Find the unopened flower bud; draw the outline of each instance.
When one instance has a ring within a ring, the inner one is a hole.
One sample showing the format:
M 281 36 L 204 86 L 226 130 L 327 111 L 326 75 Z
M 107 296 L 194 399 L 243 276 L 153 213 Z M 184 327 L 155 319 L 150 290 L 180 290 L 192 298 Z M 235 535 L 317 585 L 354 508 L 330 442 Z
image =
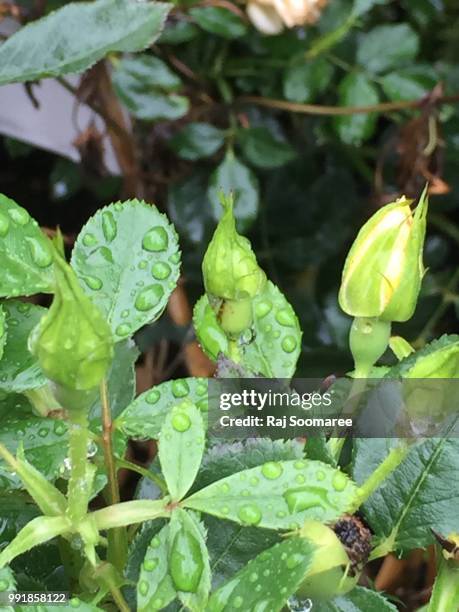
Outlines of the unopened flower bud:
M 254 297 L 263 289 L 266 281 L 265 273 L 258 265 L 256 258 L 248 239 L 237 233 L 233 211 L 233 198 L 221 196 L 221 201 L 224 211 L 210 243 L 204 256 L 202 268 L 206 292 L 213 298 L 236 300 Z
M 393 203 L 386 205 L 373 215 L 361 229 L 347 257 L 343 272 L 339 296 L 339 302 L 342 309 L 348 314 L 355 317 L 377 317 L 385 321 L 407 321 L 414 313 L 424 273 L 422 256 L 426 227 L 427 197 L 424 191 L 414 214 L 410 207 L 411 201 L 403 197 Z
M 32 333 L 30 340 L 30 348 L 37 357 L 43 371 L 49 379 L 69 390 L 85 391 L 96 387 L 106 374 L 113 357 L 113 337 L 108 324 L 100 311 L 83 291 L 73 270 L 56 250 L 55 257 L 55 295 L 49 310 Z

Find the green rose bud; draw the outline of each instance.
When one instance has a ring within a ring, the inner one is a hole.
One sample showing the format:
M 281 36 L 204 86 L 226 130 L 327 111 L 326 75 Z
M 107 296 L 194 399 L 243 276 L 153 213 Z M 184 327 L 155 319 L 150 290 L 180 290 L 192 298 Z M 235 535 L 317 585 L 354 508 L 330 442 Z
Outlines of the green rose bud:
M 83 391 L 95 388 L 105 376 L 113 358 L 113 337 L 108 324 L 100 311 L 83 291 L 73 270 L 56 251 L 55 256 L 55 295 L 49 310 L 32 333 L 30 340 L 31 350 L 37 357 L 43 371 L 49 379 L 70 390 Z
M 373 215 L 361 229 L 348 255 L 344 266 L 339 296 L 339 302 L 342 309 L 348 314 L 355 317 L 376 317 L 389 322 L 396 321 L 401 322 L 409 320 L 414 312 L 424 273 L 422 256 L 426 227 L 426 216 L 428 204 L 426 192 L 424 190 L 414 214 L 410 207 L 411 201 L 403 197 L 393 203 L 386 205 Z
M 254 297 L 260 293 L 264 287 L 266 280 L 265 274 L 258 264 L 248 239 L 238 234 L 233 213 L 233 197 L 225 198 L 222 194 L 221 201 L 224 211 L 223 215 L 217 227 L 204 257 L 202 266 L 205 289 L 209 297 L 226 300 L 240 300 Z

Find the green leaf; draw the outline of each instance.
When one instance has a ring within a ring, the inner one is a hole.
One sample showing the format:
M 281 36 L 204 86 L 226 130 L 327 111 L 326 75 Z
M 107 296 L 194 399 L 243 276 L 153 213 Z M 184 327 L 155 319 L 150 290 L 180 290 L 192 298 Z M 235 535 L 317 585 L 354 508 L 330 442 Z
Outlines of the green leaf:
M 179 501 L 187 492 L 193 483 L 200 466 L 204 450 L 205 440 L 205 433 L 202 415 L 199 409 L 188 400 L 184 400 L 170 411 L 166 418 L 159 437 L 159 457 L 161 468 L 167 484 L 169 492 L 173 501 Z
M 223 37 L 229 39 L 241 37 L 246 33 L 247 27 L 240 17 L 236 15 L 231 11 L 220 7 L 203 7 L 201 8 L 194 8 L 190 9 L 189 13 L 200 27 L 206 31 Z
M 314 548 L 312 544 L 305 539 L 297 537 L 290 537 L 262 553 L 248 563 L 236 576 L 214 592 L 209 602 L 207 610 L 211 612 L 231 612 L 237 609 L 279 612 L 283 607 L 289 598 L 299 587 L 310 564 Z
M 454 610 L 459 609 L 459 567 L 456 561 L 450 561 L 440 558 L 438 571 L 432 591 L 432 593 L 427 612 L 434 612 Z
M 12 493 L 7 493 L 2 490 L 2 502 L 0 506 L 0 520 L 2 527 L 0 534 L 0 551 L 12 541 L 19 531 L 38 514 L 38 510 L 34 504 L 31 504 L 29 499 L 24 494 L 16 492 Z M 0 486 L 1 484 L 1 476 L 0 478 Z
M 330 601 L 325 602 L 317 601 L 313 601 L 313 608 L 314 612 L 396 612 L 397 608 L 381 594 L 363 587 L 355 587 L 348 595 L 337 597 Z
M 352 12 L 353 16 L 358 17 L 366 13 L 371 10 L 374 6 L 379 5 L 387 4 L 390 0 L 354 0 Z
M 133 2 L 129 0 L 99 0 L 95 2 L 69 4 L 43 18 L 29 24 L 10 37 L 0 48 L 0 84 L 21 81 L 26 81 L 84 71 L 110 52 L 133 52 L 141 50 L 152 44 L 160 34 L 171 5 L 153 2 Z
M 326 90 L 331 80 L 334 70 L 332 64 L 323 58 L 319 58 L 309 62 L 295 63 L 288 68 L 285 73 L 283 83 L 283 89 L 284 97 L 293 102 L 301 103 L 312 102 L 316 96 Z
M 153 610 L 163 609 L 175 598 L 177 593 L 169 573 L 169 534 L 170 528 L 168 523 L 152 538 L 145 554 L 137 584 L 137 608 L 138 612 L 149 612 Z
M 173 407 L 182 399 L 188 399 L 199 408 L 201 412 L 206 413 L 207 407 L 208 380 L 204 378 L 191 378 L 186 378 L 167 381 L 141 394 L 119 415 L 115 422 L 115 427 L 131 438 L 140 439 L 157 439 L 166 418 L 170 413 Z
M 215 361 L 220 353 L 227 355 L 229 354 L 229 347 L 228 338 L 221 328 L 218 322 L 214 311 L 210 306 L 207 295 L 205 293 L 195 305 L 193 313 L 193 325 L 200 345 L 205 354 Z
M 364 106 L 377 104 L 379 100 L 378 92 L 368 77 L 361 73 L 349 73 L 341 82 L 339 86 L 339 97 L 341 106 Z M 335 126 L 338 134 L 342 141 L 348 144 L 357 146 L 372 136 L 375 128 L 377 117 L 374 113 L 361 113 L 357 114 L 343 115 L 335 118 Z
M 208 196 L 211 204 L 214 217 L 217 221 L 221 216 L 222 212 L 222 208 L 220 204 L 219 193 L 222 189 L 225 194 L 234 193 L 234 212 L 236 219 L 238 231 L 243 232 L 247 230 L 256 218 L 258 212 L 259 200 L 259 190 L 257 178 L 250 169 L 239 161 L 231 150 L 228 150 L 223 161 L 211 176 L 208 192 Z
M 459 439 L 433 438 L 416 444 L 403 462 L 363 506 L 364 514 L 371 528 L 381 541 L 388 539 L 391 548 L 406 550 L 425 547 L 434 541 L 431 530 L 447 534 L 457 530 L 456 510 L 459 503 Z M 353 475 L 357 483 L 361 484 L 376 468 L 386 456 L 390 448 L 398 440 L 372 439 L 359 439 L 355 441 Z
M 419 46 L 419 38 L 416 32 L 412 29 L 410 25 L 403 23 L 377 26 L 363 35 L 358 46 L 357 53 L 357 61 L 370 72 L 377 74 L 392 69 L 398 69 L 407 64 L 414 59 L 418 52 Z
M 72 612 L 76 609 L 80 612 L 104 612 L 104 610 L 93 604 L 81 600 L 77 597 L 72 597 L 67 604 L 59 605 L 60 612 Z M 21 606 L 15 607 L 16 612 L 54 612 L 56 605 Z
M 176 93 L 181 87 L 181 80 L 165 63 L 155 56 L 147 54 L 123 58 L 114 71 L 112 77 L 115 90 L 120 99 L 132 115 L 138 119 L 147 121 L 164 120 L 172 120 L 180 118 L 188 112 L 189 103 L 187 98 Z
M 12 300 L 3 304 L 8 332 L 3 357 L 0 362 L 0 389 L 10 392 L 21 392 L 43 386 L 46 380 L 35 358 L 28 349 L 28 337 L 46 311 L 44 308 L 28 303 L 17 300 Z
M 213 483 L 185 500 L 182 505 L 245 525 L 254 525 L 271 529 L 297 529 L 307 519 L 313 519 L 329 522 L 339 517 L 351 507 L 356 497 L 356 486 L 344 473 L 318 461 L 298 461 L 269 462 L 261 466 L 239 472 Z
M 261 127 L 254 127 L 238 131 L 238 141 L 245 157 L 249 162 L 258 167 L 265 168 L 273 168 L 281 166 L 292 160 L 295 156 L 295 152 L 291 146 L 286 142 L 275 137 L 268 129 Z
M 175 230 L 164 214 L 159 213 L 156 208 L 138 200 L 131 200 L 126 202 L 113 204 L 98 211 L 83 228 L 76 242 L 72 255 L 72 264 L 85 289 L 94 302 L 106 315 L 117 341 L 130 336 L 142 326 L 157 319 L 161 315 L 176 284 L 179 274 L 180 254 Z
M 7 327 L 5 313 L 3 308 L 1 304 L 0 305 L 0 360 L 2 358 L 7 337 Z
M 108 396 L 112 418 L 115 419 L 133 400 L 135 393 L 135 364 L 140 352 L 132 340 L 126 340 L 115 345 L 114 358 L 107 378 L 108 392 Z M 101 414 L 102 412 L 100 398 L 100 393 L 90 411 L 90 419 L 92 428 L 96 424 L 100 425 L 102 419 Z
M 205 542 L 206 532 L 201 522 L 192 514 L 178 507 L 173 512 L 170 523 L 169 542 L 169 569 L 173 584 L 177 590 L 180 601 L 192 612 L 198 612 L 205 611 L 211 584 L 211 576 L 208 553 Z
M 180 19 L 176 21 L 166 21 L 166 25 L 160 37 L 159 44 L 170 44 L 177 45 L 194 39 L 199 34 L 199 28 L 191 22 Z
M 169 214 L 177 229 L 180 235 L 194 243 L 202 244 L 207 225 L 213 225 L 213 220 L 207 195 L 208 174 L 199 170 L 194 168 L 193 175 L 181 181 L 175 182 L 169 187 L 168 196 L 168 200 Z
M 57 478 L 62 468 L 67 455 L 67 424 L 61 420 L 31 416 L 19 418 L 15 414 L 0 422 L 0 441 L 12 454 L 16 454 L 19 444 L 21 444 L 25 452 L 25 458 L 49 480 Z M 15 489 L 24 487 L 18 476 L 7 470 L 4 463 L 0 462 L 0 484 L 6 484 L 7 488 Z
M 414 100 L 422 98 L 425 95 L 434 87 L 437 80 L 435 73 L 432 74 L 429 66 L 416 67 L 408 68 L 389 73 L 381 77 L 380 83 L 384 92 L 388 98 L 395 101 L 404 100 Z
M 179 157 L 189 160 L 195 160 L 211 156 L 222 146 L 225 136 L 225 132 L 207 123 L 190 123 L 186 126 L 169 141 L 169 145 Z
M 302 334 L 297 317 L 293 309 L 279 289 L 272 282 L 268 281 L 262 293 L 258 294 L 253 300 L 253 340 L 244 346 L 242 363 L 252 371 L 261 373 L 268 377 L 281 378 L 291 378 L 295 372 L 298 358 L 301 352 L 301 340 Z
M 53 281 L 52 256 L 48 240 L 41 231 L 36 221 L 32 219 L 27 211 L 5 196 L 0 193 L 0 297 L 13 297 L 23 295 L 30 295 L 41 292 L 49 293 L 53 292 Z M 7 42 L 0 47 L 0 57 L 3 49 Z

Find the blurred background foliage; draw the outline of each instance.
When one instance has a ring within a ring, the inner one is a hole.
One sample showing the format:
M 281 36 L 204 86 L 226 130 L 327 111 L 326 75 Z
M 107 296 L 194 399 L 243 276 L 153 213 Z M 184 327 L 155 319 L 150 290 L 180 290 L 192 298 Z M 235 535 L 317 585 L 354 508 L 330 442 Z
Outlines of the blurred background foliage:
M 262 268 L 285 293 L 298 314 L 304 334 L 298 375 L 342 374 L 352 367 L 347 347 L 349 320 L 337 306 L 337 294 L 344 257 L 359 227 L 377 207 L 403 194 L 416 198 L 428 180 L 432 199 L 425 262 L 429 269 L 414 319 L 397 331 L 418 346 L 441 332 L 456 332 L 459 228 L 456 221 L 459 204 L 459 38 L 459 4 L 454 0 L 330 0 L 326 6 L 322 1 L 314 22 L 269 37 L 258 31 L 248 19 L 245 5 L 227 0 L 207 0 L 198 3 L 176 2 L 158 42 L 144 53 L 131 56 L 114 55 L 87 72 L 73 93 L 105 118 L 121 117 L 123 137 L 115 145 L 121 176 L 112 176 L 106 171 L 100 135 L 95 128 L 82 133 L 78 146 L 82 160 L 78 164 L 10 138 L 0 138 L 0 190 L 26 207 L 45 228 L 61 226 L 69 245 L 87 218 L 97 209 L 119 198 L 144 197 L 169 214 L 180 235 L 184 263 L 182 285 L 192 305 L 203 291 L 200 264 L 219 213 L 218 188 L 235 192 L 238 226 L 252 241 Z M 192 338 L 187 317 L 168 314 L 159 323 L 140 332 L 138 342 L 143 352 L 162 350 L 163 372 L 158 379 L 180 372 L 183 349 Z M 0 17 L 9 14 L 25 23 L 64 4 L 58 0 L 0 4 Z

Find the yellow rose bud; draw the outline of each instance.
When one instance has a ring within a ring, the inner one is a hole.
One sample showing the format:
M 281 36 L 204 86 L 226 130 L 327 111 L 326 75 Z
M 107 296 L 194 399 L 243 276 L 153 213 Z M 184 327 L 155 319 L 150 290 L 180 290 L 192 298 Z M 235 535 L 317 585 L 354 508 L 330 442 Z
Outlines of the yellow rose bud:
M 73 270 L 56 250 L 54 258 L 56 283 L 54 299 L 49 310 L 32 333 L 30 340 L 31 350 L 36 355 L 43 371 L 49 379 L 69 390 L 84 391 L 97 387 L 109 368 L 113 357 L 113 337 L 109 326 L 99 309 L 91 301 L 82 289 Z
M 360 231 L 348 255 L 344 266 L 339 296 L 339 302 L 342 309 L 348 314 L 355 317 L 375 317 L 388 322 L 396 321 L 400 322 L 407 321 L 414 313 L 424 273 L 422 255 L 426 228 L 427 198 L 425 190 L 414 213 L 410 207 L 411 201 L 404 197 L 382 208 L 370 218 Z

